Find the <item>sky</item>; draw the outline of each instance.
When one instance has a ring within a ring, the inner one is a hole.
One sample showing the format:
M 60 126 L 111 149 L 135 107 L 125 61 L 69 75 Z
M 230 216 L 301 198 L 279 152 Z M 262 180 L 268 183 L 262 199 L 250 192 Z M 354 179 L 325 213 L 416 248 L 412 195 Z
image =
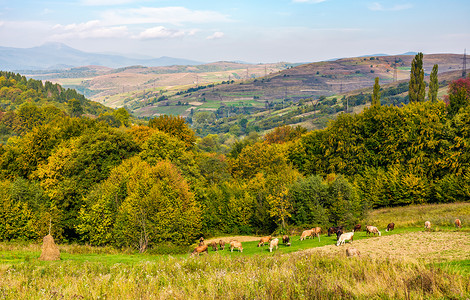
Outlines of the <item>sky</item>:
M 81 0 L 68 1 L 47 0 L 0 0 L 0 46 L 22 48 L 36 47 L 49 42 L 59 42 L 85 52 L 121 54 L 136 57 L 157 57 L 166 56 L 189 59 L 203 62 L 226 61 L 241 61 L 253 63 L 294 62 L 312 62 L 344 57 L 351 57 L 383 53 L 394 55 L 410 51 L 426 53 L 463 53 L 465 48 L 470 52 L 470 1 L 466 0 L 246 0 Z

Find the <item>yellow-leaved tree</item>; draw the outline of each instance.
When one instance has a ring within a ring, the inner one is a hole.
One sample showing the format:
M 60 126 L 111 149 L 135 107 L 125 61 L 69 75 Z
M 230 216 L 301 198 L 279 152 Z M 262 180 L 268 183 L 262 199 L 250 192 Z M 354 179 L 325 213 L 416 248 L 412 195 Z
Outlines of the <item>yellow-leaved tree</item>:
M 79 230 L 92 244 L 105 244 L 109 243 L 118 246 L 136 247 L 140 252 L 162 243 L 170 243 L 184 245 L 189 244 L 201 231 L 201 212 L 187 183 L 178 170 L 173 164 L 167 161 L 161 161 L 152 166 L 137 156 L 124 161 L 120 166 L 113 169 L 109 178 L 99 188 L 99 192 L 90 193 L 91 199 L 87 199 L 87 206 L 81 210 Z

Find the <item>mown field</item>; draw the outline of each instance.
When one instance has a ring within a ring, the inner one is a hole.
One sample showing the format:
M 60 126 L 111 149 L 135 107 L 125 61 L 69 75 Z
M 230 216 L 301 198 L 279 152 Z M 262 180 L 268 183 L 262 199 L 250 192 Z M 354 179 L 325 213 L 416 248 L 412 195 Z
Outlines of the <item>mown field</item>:
M 265 247 L 256 247 L 259 237 L 236 237 L 243 242 L 244 252 L 210 251 L 208 255 L 190 257 L 189 253 L 168 255 L 136 254 L 131 251 L 123 251 L 107 247 L 93 247 L 82 245 L 60 245 L 61 261 L 51 262 L 39 261 L 40 244 L 12 243 L 0 243 L 0 299 L 196 299 L 202 298 L 253 299 L 333 299 L 342 298 L 365 299 L 468 299 L 470 295 L 470 227 L 468 222 L 470 203 L 426 205 L 386 209 L 372 211 L 365 223 L 377 225 L 383 236 L 368 237 L 363 231 L 357 233 L 353 243 L 338 247 L 334 245 L 337 238 L 323 234 L 320 239 L 309 239 L 301 242 L 297 235 L 291 237 L 292 246 L 281 245 L 272 253 Z M 361 253 L 360 257 L 346 258 L 345 249 L 349 247 L 356 247 Z M 435 226 L 429 231 L 425 231 L 421 225 L 422 219 L 434 220 Z M 396 230 L 385 233 L 384 226 L 390 219 L 396 223 Z M 458 216 L 464 225 L 462 229 L 454 228 L 452 222 Z M 214 240 L 223 239 L 227 241 L 232 237 L 218 237 Z

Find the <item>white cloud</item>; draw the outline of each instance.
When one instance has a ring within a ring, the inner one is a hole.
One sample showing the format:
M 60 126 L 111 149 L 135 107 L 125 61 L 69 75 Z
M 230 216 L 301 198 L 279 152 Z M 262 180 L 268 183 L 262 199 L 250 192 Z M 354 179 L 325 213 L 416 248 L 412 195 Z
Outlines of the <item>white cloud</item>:
M 112 6 L 137 2 L 139 2 L 135 0 L 83 0 L 80 2 L 82 5 L 89 6 Z
M 130 35 L 126 26 L 105 26 L 101 25 L 101 22 L 97 20 L 93 20 L 85 23 L 62 25 L 58 24 L 53 27 L 53 30 L 57 32 L 52 36 L 54 39 L 75 38 L 121 38 Z
M 319 3 L 324 2 L 327 0 L 291 0 L 295 3 Z
M 209 35 L 206 39 L 210 40 L 219 39 L 223 38 L 225 34 L 222 32 L 216 32 L 210 36 Z
M 192 10 L 182 7 L 140 7 L 142 8 L 108 10 L 103 13 L 103 22 L 110 25 L 123 24 L 152 24 L 159 23 L 179 25 L 185 23 L 200 23 L 223 22 L 230 22 L 229 17 L 220 13 L 214 11 Z
M 384 7 L 381 3 L 375 2 L 373 3 L 371 3 L 368 8 L 373 11 L 399 11 L 409 9 L 413 7 L 413 5 L 409 3 L 405 4 L 397 5 L 390 7 Z
M 169 29 L 165 27 L 161 26 L 156 26 L 158 27 L 154 27 L 147 29 L 136 36 L 134 36 L 134 38 L 139 39 L 154 39 L 171 38 L 184 37 L 182 36 L 192 35 L 197 31 L 195 30 L 191 30 L 187 31 L 183 30 Z

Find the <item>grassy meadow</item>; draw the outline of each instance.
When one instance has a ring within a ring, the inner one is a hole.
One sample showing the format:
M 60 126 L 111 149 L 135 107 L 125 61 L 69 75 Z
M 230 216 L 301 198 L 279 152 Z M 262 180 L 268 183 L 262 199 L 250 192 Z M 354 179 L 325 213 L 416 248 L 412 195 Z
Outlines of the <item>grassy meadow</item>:
M 244 252 L 226 250 L 214 252 L 210 249 L 208 255 L 192 257 L 188 253 L 167 255 L 143 254 L 106 247 L 94 247 L 83 245 L 59 245 L 62 260 L 53 262 L 38 261 L 41 245 L 20 242 L 0 243 L 0 299 L 197 299 L 201 298 L 214 299 L 334 299 L 342 298 L 365 299 L 468 299 L 470 295 L 470 232 L 468 225 L 470 203 L 413 206 L 372 211 L 363 223 L 377 225 L 383 236 L 368 237 L 364 231 L 357 232 L 353 243 L 338 247 L 334 245 L 337 237 L 323 234 L 319 242 L 317 238 L 300 241 L 298 235 L 292 236 L 290 248 L 280 243 L 279 248 L 270 254 L 267 246 L 257 247 L 257 237 L 251 237 L 243 242 Z M 361 257 L 347 258 L 344 253 L 345 249 L 352 246 L 360 250 Z M 437 225 L 430 231 L 424 232 L 421 224 L 425 218 Z M 463 229 L 455 229 L 452 223 L 457 215 L 462 221 Z M 385 232 L 384 228 L 391 220 L 397 225 L 393 232 Z M 226 241 L 231 237 L 217 237 Z

